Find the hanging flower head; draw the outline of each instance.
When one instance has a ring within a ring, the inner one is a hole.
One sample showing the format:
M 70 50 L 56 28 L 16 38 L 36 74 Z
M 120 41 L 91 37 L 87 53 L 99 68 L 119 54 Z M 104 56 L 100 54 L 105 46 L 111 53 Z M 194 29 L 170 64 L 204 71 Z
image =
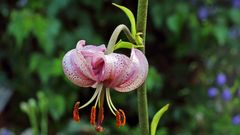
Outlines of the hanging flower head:
M 90 123 L 95 126 L 96 130 L 100 132 L 104 129 L 101 127 L 104 117 L 104 108 L 103 110 L 104 99 L 105 95 L 109 107 L 111 111 L 116 117 L 116 125 L 117 127 L 125 125 L 126 119 L 124 111 L 115 107 L 111 99 L 110 94 L 110 88 L 119 92 L 128 92 L 134 90 L 140 86 L 145 80 L 147 76 L 148 70 L 148 63 L 146 58 L 144 54 L 138 49 L 132 48 L 130 58 L 125 55 L 121 54 L 115 53 L 106 54 L 106 49 L 105 45 L 96 46 L 92 45 L 85 45 L 85 40 L 80 40 L 77 44 L 76 48 L 71 50 L 65 54 L 62 63 L 65 74 L 71 82 L 81 87 L 91 87 L 96 88 L 95 92 L 92 97 L 88 102 L 81 106 L 80 107 L 80 102 L 77 102 L 74 107 L 73 116 L 74 120 L 79 121 L 80 119 L 78 112 L 78 110 L 83 108 L 87 106 L 96 99 L 94 106 L 91 108 Z M 99 110 L 97 119 L 96 123 L 96 112 L 97 104 L 99 104 Z

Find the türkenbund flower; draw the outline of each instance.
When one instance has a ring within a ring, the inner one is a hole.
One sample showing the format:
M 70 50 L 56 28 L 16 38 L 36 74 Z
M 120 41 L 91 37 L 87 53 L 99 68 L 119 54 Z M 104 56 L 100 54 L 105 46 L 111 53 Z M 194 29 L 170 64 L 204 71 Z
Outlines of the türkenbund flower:
M 96 46 L 92 45 L 85 45 L 85 40 L 80 40 L 77 44 L 76 48 L 69 51 L 64 57 L 62 63 L 65 74 L 71 82 L 81 87 L 91 87 L 96 88 L 95 92 L 90 100 L 84 105 L 80 106 L 80 102 L 77 102 L 74 107 L 73 116 L 76 121 L 80 120 L 78 113 L 78 109 L 81 109 L 89 105 L 92 101 L 96 99 L 95 103 L 91 110 L 90 123 L 95 126 L 97 131 L 103 131 L 102 124 L 104 116 L 104 108 L 103 110 L 104 97 L 106 94 L 106 99 L 109 107 L 111 111 L 116 117 L 116 125 L 117 127 L 125 125 L 126 119 L 124 111 L 120 109 L 116 109 L 112 102 L 110 95 L 110 88 L 115 90 L 119 92 L 128 92 L 134 90 L 140 86 L 145 80 L 147 76 L 148 70 L 148 63 L 146 58 L 144 54 L 140 50 L 132 48 L 130 58 L 125 55 L 116 53 L 104 54 L 106 53 L 106 49 L 105 45 Z M 99 104 L 99 108 L 97 124 L 95 121 L 96 117 L 96 112 L 97 104 Z

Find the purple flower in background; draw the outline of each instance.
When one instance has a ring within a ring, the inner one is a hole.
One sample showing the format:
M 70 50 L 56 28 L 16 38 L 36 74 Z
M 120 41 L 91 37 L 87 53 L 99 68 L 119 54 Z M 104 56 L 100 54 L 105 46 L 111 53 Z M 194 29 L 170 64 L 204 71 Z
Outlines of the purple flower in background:
M 226 75 L 223 73 L 219 73 L 216 78 L 216 81 L 219 86 L 223 86 L 226 82 Z
M 2 128 L 0 131 L 0 135 L 11 135 L 11 132 L 5 128 Z
M 216 96 L 217 96 L 218 92 L 218 89 L 214 87 L 210 87 L 208 90 L 208 96 L 212 98 Z
M 232 97 L 232 95 L 229 89 L 227 88 L 225 88 L 222 93 L 222 99 L 225 101 L 229 101 Z
M 18 3 L 18 4 L 20 7 L 24 7 L 28 2 L 28 0 L 19 0 Z
M 237 96 L 240 97 L 240 89 L 238 89 L 237 92 Z
M 229 37 L 234 39 L 239 37 L 240 35 L 240 28 L 236 26 L 235 26 L 231 28 L 230 27 L 229 33 Z
M 240 123 L 240 114 L 233 116 L 232 119 L 232 123 L 235 125 L 239 125 Z
M 199 19 L 203 21 L 206 20 L 209 15 L 209 13 L 208 8 L 203 6 L 204 7 L 200 7 L 200 9 L 198 11 L 198 15 Z
M 232 0 L 232 6 L 236 8 L 240 8 L 240 0 Z

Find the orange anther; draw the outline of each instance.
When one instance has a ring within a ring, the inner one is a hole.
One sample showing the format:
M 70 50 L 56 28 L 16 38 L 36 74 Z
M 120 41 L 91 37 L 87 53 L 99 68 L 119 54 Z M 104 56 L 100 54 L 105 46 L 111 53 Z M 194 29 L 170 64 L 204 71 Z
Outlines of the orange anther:
M 116 126 L 118 129 L 121 125 L 121 121 L 120 116 L 121 118 L 119 111 L 116 111 Z
M 90 124 L 95 125 L 96 115 L 96 107 L 94 105 L 91 109 L 90 120 Z
M 121 124 L 121 126 L 124 126 L 126 123 L 126 117 L 124 111 L 121 109 L 119 109 L 120 114 L 121 118 L 120 116 Z
M 74 106 L 73 113 L 73 120 L 77 122 L 81 121 L 80 120 L 79 111 L 78 107 L 79 109 L 80 102 L 76 102 Z

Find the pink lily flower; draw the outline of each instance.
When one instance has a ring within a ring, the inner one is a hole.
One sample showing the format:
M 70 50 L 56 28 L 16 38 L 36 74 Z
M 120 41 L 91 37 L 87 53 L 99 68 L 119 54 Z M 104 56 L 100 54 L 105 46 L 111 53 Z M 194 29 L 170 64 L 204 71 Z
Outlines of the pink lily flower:
M 104 54 L 106 53 L 106 49 L 105 45 L 96 46 L 92 45 L 85 45 L 85 40 L 80 40 L 77 44 L 76 48 L 71 50 L 65 54 L 62 63 L 64 72 L 68 79 L 76 85 L 83 87 L 91 87 L 96 88 L 95 92 L 92 97 L 88 102 L 81 106 L 79 101 L 75 104 L 73 114 L 74 120 L 79 121 L 78 109 L 81 109 L 87 106 L 96 98 L 95 104 L 92 108 L 91 112 L 90 123 L 95 126 L 97 131 L 101 132 L 103 129 L 101 125 L 103 121 L 104 116 L 103 111 L 103 105 L 104 101 L 100 101 L 104 98 L 106 92 L 106 99 L 109 107 L 111 111 L 116 117 L 116 125 L 117 127 L 125 125 L 126 119 L 124 111 L 120 109 L 116 109 L 112 102 L 110 95 L 110 88 L 119 92 L 128 92 L 134 90 L 143 84 L 147 76 L 148 70 L 148 63 L 146 58 L 144 54 L 140 50 L 132 48 L 130 58 L 125 55 L 116 53 Z M 96 108 L 98 103 L 100 104 L 97 125 L 95 121 L 96 117 Z

